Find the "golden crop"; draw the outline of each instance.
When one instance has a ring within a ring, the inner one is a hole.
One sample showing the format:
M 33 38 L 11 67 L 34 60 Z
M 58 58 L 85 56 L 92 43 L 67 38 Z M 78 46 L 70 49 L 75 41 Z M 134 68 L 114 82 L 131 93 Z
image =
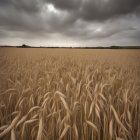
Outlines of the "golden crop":
M 118 50 L 114 51 L 110 50 L 81 50 L 53 49 L 55 50 L 47 49 L 1 49 L 0 52 L 0 140 L 70 140 L 140 140 L 140 61 L 140 51 L 136 51 Z

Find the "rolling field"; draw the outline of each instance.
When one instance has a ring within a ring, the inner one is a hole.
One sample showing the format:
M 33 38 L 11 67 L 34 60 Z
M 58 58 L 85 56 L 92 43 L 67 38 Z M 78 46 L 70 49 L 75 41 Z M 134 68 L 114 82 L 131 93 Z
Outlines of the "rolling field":
M 0 51 L 0 140 L 140 140 L 140 50 L 109 50 L 63 49 L 31 49 L 1 48 Z

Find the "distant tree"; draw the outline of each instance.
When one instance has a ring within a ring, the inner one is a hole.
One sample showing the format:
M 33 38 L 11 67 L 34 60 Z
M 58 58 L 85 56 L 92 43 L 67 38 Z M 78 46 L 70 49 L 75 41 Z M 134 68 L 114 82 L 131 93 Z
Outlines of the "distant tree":
M 20 47 L 23 48 L 29 48 L 31 47 L 25 44 L 24 44 Z

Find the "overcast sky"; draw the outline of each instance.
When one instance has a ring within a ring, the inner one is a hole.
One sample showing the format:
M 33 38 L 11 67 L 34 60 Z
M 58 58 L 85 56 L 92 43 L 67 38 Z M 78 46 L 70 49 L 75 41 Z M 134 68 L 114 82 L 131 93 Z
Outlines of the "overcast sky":
M 17 45 L 26 44 L 36 46 L 99 46 L 122 45 L 140 45 L 140 0 L 0 0 L 0 44 L 13 45 Z

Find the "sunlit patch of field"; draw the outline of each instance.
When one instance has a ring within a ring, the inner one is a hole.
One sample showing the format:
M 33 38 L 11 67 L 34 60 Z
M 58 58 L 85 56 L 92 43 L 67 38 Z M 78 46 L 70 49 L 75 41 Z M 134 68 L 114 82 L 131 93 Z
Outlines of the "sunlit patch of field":
M 5 140 L 66 140 L 140 140 L 140 50 L 111 50 L 59 49 L 12 49 L 8 48 L 6 49 L 0 49 L 0 139 Z

